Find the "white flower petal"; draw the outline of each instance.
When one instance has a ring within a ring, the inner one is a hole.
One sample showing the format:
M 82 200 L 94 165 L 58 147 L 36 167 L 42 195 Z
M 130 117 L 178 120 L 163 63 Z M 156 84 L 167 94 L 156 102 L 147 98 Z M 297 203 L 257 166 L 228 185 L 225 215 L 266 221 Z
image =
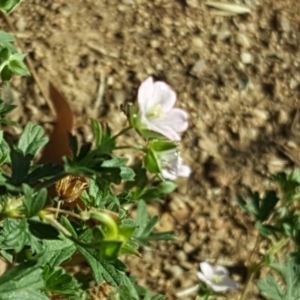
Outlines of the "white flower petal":
M 202 262 L 201 264 L 200 262 L 200 268 L 203 274 L 207 279 L 212 280 L 212 279 L 214 275 L 214 269 L 210 264 L 206 262 Z
M 159 105 L 160 109 L 165 113 L 169 112 L 175 104 L 176 100 L 176 94 L 172 89 L 170 86 L 163 82 L 159 81 L 158 81 L 154 83 L 153 90 L 152 101 L 151 103 L 153 107 Z
M 200 272 L 197 272 L 197 275 L 200 281 L 204 282 L 206 284 L 211 287 L 212 286 L 212 282 L 210 280 L 209 281 L 205 275 Z
M 181 139 L 181 138 L 177 132 L 170 126 L 166 125 L 162 125 L 160 124 L 158 125 L 147 120 L 146 123 L 147 123 L 147 127 L 148 129 L 156 132 L 159 133 L 167 138 L 172 141 L 180 141 Z
M 182 132 L 186 130 L 188 127 L 188 115 L 184 110 L 177 108 L 173 108 L 162 118 L 156 118 L 152 120 L 152 123 L 158 126 L 167 126 L 171 127 L 174 131 L 178 132 Z
M 176 101 L 176 94 L 169 85 L 160 81 L 154 82 L 151 76 L 140 85 L 138 92 L 138 100 L 140 124 L 147 127 L 147 129 L 158 133 L 173 141 L 180 141 L 180 137 L 178 133 L 185 131 L 188 127 L 188 116 L 185 111 L 177 108 L 173 108 Z
M 192 171 L 190 167 L 186 165 L 182 164 L 179 166 L 178 173 L 178 177 L 189 177 Z
M 141 83 L 141 84 L 138 90 L 138 103 L 139 109 L 142 114 L 145 114 L 147 111 L 151 109 L 152 105 L 152 100 L 154 92 L 154 84 L 153 79 L 151 76 Z
M 165 179 L 173 181 L 177 179 L 177 175 L 170 172 L 166 169 L 162 169 L 161 172 L 162 177 Z
M 227 286 L 221 285 L 212 284 L 210 285 L 212 289 L 216 292 L 221 292 L 219 293 L 223 292 L 226 292 L 229 288 Z
M 214 270 L 216 274 L 221 275 L 223 275 L 228 276 L 229 274 L 228 270 L 224 267 L 222 266 L 216 266 Z
M 227 289 L 231 289 L 235 290 L 239 288 L 239 284 L 237 283 L 228 276 L 226 276 L 223 278 L 222 285 L 227 287 Z

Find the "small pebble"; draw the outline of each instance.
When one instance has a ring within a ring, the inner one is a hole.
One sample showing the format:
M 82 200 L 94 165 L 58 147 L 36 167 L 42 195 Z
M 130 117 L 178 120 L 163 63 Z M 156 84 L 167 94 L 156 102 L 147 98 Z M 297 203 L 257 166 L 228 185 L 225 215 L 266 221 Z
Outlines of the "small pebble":
M 251 47 L 251 43 L 249 38 L 243 33 L 237 33 L 236 38 L 236 43 L 242 47 L 246 49 L 247 49 Z
M 203 40 L 199 37 L 196 37 L 196 36 L 192 38 L 192 42 L 193 46 L 197 49 L 199 49 L 203 48 L 204 44 Z
M 195 76 L 200 78 L 203 73 L 206 67 L 205 61 L 201 59 L 197 61 L 192 68 L 190 72 L 190 74 Z
M 253 61 L 253 57 L 250 53 L 246 52 L 243 52 L 240 57 L 241 57 L 241 61 L 245 64 L 251 64 Z

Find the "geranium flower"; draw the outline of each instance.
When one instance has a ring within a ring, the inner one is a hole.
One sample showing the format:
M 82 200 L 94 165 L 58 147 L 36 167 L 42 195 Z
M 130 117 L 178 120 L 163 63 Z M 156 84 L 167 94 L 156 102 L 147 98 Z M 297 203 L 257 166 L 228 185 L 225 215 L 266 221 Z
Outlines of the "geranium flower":
M 179 177 L 189 177 L 191 173 L 191 168 L 183 163 L 183 161 L 178 152 L 176 148 L 165 151 L 155 153 L 157 154 L 158 162 L 161 170 L 161 174 L 165 179 L 172 180 L 176 180 L 178 176 Z
M 210 264 L 206 262 L 201 262 L 200 265 L 201 272 L 198 272 L 197 275 L 200 280 L 210 287 L 213 291 L 218 292 L 225 292 L 228 290 L 234 290 L 238 289 L 239 285 L 234 281 L 230 278 L 229 274 L 227 269 L 221 266 L 212 267 Z
M 140 85 L 138 92 L 138 102 L 140 122 L 146 129 L 160 134 L 172 141 L 180 141 L 180 137 L 178 133 L 185 131 L 188 127 L 187 117 L 188 118 L 187 113 L 183 110 L 173 107 L 176 101 L 176 95 L 169 85 L 160 81 L 154 82 L 151 76 Z

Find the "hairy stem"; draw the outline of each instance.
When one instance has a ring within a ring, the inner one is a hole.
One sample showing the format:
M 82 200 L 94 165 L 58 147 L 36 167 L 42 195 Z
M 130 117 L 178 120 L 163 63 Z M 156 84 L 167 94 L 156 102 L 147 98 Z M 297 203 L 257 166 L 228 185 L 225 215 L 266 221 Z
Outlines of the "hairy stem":
M 112 135 L 111 139 L 115 139 L 122 135 L 123 134 L 133 128 L 131 126 L 127 126 L 129 127 L 126 127 L 119 132 L 113 136 Z

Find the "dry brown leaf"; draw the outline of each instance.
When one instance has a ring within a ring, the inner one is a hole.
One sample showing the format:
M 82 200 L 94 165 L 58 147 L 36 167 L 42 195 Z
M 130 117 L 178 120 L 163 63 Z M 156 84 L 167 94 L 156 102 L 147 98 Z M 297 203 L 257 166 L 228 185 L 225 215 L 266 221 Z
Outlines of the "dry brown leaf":
M 72 202 L 79 198 L 81 194 L 88 186 L 88 184 L 85 178 L 81 176 L 72 176 L 70 175 L 63 178 L 57 182 L 55 186 L 57 194 L 60 198 L 61 199 L 67 202 Z
M 73 125 L 73 113 L 64 95 L 58 91 L 56 87 L 50 82 L 49 87 L 50 98 L 53 104 L 56 114 L 56 122 L 52 131 L 49 138 L 49 142 L 44 149 L 40 161 L 42 163 L 51 163 L 58 164 L 62 163 L 62 156 L 71 156 L 71 151 L 69 145 L 68 133 L 71 132 Z

